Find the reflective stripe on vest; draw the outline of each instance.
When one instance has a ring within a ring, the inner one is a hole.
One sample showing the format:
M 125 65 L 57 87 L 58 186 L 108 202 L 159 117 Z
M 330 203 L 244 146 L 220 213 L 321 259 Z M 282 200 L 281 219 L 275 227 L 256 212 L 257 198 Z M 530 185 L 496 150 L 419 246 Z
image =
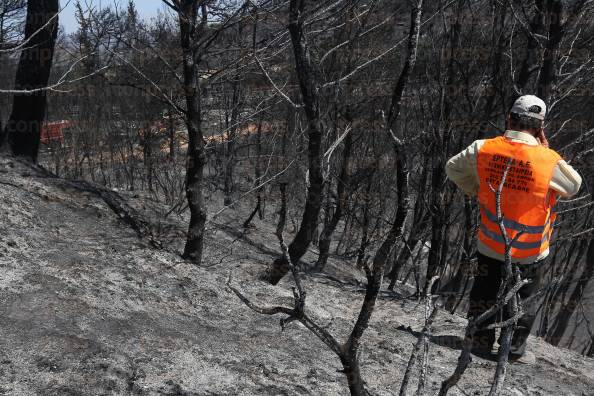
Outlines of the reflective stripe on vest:
M 552 209 L 556 202 L 556 194 L 551 192 L 549 186 L 554 168 L 561 157 L 553 151 L 542 146 L 534 146 L 513 142 L 503 137 L 487 139 L 479 151 L 477 159 L 477 168 L 479 179 L 479 189 L 478 196 L 481 212 L 481 225 L 479 229 L 479 240 L 492 250 L 502 255 L 505 253 L 505 242 L 498 225 L 495 195 L 490 187 L 498 188 L 508 163 L 512 160 L 501 194 L 501 210 L 503 223 L 509 240 L 517 239 L 512 245 L 510 253 L 512 258 L 525 258 L 537 255 L 548 248 L 556 215 Z
M 541 234 L 545 231 L 548 220 L 541 226 L 532 226 L 520 223 L 508 218 L 503 217 L 504 225 L 507 228 L 517 231 L 523 231 L 524 233 L 537 234 Z M 498 224 L 497 215 L 488 210 L 485 206 L 481 205 L 488 220 L 494 223 Z
M 516 249 L 523 250 L 528 250 L 540 248 L 543 243 L 548 242 L 549 238 L 549 234 L 545 233 L 540 241 L 530 242 L 524 242 L 517 240 L 512 243 L 512 247 Z M 480 230 L 489 238 L 501 244 L 505 243 L 503 238 L 501 234 L 492 231 L 488 229 L 481 224 Z

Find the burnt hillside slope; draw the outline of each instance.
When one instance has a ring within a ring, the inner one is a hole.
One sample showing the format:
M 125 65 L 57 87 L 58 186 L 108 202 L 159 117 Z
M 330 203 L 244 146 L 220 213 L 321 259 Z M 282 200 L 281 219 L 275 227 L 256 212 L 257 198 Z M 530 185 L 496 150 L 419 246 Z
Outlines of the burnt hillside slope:
M 301 325 L 294 322 L 282 333 L 276 317 L 259 316 L 248 309 L 224 286 L 231 271 L 236 284 L 258 302 L 291 304 L 290 278 L 273 287 L 256 280 L 254 275 L 271 259 L 270 252 L 278 249 L 270 232 L 273 225 L 260 224 L 251 233 L 249 243 L 224 228 L 212 230 L 204 269 L 186 263 L 175 253 L 176 243 L 165 243 L 166 249 L 155 248 L 155 240 L 132 228 L 121 213 L 116 215 L 104 196 L 83 185 L 64 181 L 6 156 L 0 159 L 0 395 L 257 395 L 347 394 L 346 384 L 337 359 Z M 372 324 L 366 333 L 361 357 L 363 374 L 371 389 L 379 395 L 397 394 L 416 331 L 422 327 L 422 304 L 385 295 L 379 302 Z M 591 395 L 594 388 L 594 361 L 567 350 L 558 349 L 533 338 L 529 341 L 538 358 L 536 366 L 510 366 L 505 393 L 511 395 Z M 353 323 L 362 298 L 359 288 L 321 277 L 306 276 L 309 312 L 338 337 L 344 337 Z M 428 394 L 435 394 L 440 381 L 453 370 L 459 352 L 456 348 L 466 321 L 443 312 L 436 322 L 430 357 Z M 495 363 L 476 358 L 454 394 L 484 394 L 488 389 Z M 151 222 L 149 202 L 126 195 L 120 203 L 134 208 Z M 168 233 L 172 238 L 186 226 L 169 219 Z M 163 229 L 163 220 L 151 219 Z

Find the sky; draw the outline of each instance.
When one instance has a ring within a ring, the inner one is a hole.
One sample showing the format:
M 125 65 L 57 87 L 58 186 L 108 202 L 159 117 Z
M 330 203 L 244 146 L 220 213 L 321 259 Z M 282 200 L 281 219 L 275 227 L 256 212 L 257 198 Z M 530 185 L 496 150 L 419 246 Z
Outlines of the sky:
M 63 26 L 67 34 L 76 31 L 78 26 L 75 17 L 75 0 L 60 0 L 61 7 L 66 7 L 60 14 L 60 25 Z M 163 9 L 164 5 L 161 0 L 134 0 L 139 16 L 144 19 L 149 19 L 157 15 L 158 10 Z M 91 3 L 97 6 L 101 5 L 104 6 L 113 5 L 114 0 L 86 0 L 87 3 Z M 128 0 L 119 0 L 119 2 L 124 9 L 127 6 Z M 81 0 L 81 3 L 85 9 L 85 0 Z

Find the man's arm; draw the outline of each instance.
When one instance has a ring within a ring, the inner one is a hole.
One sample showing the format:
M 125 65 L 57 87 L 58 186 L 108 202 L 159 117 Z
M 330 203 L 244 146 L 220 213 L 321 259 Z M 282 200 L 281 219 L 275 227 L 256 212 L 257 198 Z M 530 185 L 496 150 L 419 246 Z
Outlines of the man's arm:
M 485 140 L 478 140 L 474 142 L 464 150 L 450 159 L 447 163 L 445 168 L 448 178 L 453 182 L 464 192 L 469 195 L 474 196 L 478 193 L 479 183 L 477 165 L 477 155 Z
M 577 171 L 563 160 L 560 160 L 557 164 L 556 168 L 554 169 L 550 184 L 550 188 L 558 192 L 562 198 L 569 198 L 577 194 L 581 186 L 582 180 L 581 176 L 579 175 Z

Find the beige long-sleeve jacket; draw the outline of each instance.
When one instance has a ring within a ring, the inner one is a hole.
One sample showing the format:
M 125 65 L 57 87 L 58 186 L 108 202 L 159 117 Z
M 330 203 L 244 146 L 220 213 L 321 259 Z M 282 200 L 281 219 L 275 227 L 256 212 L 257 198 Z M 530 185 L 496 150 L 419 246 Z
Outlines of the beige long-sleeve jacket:
M 477 140 L 464 150 L 450 159 L 446 165 L 446 173 L 449 179 L 468 195 L 474 196 L 478 193 L 479 185 L 479 181 L 477 165 L 477 156 L 485 140 Z M 560 197 L 564 198 L 568 198 L 574 195 L 579 191 L 582 181 L 581 176 L 568 164 L 564 160 L 560 160 L 554 170 L 552 178 L 550 182 L 550 188 L 559 193 Z M 529 133 L 517 131 L 507 130 L 504 136 L 512 141 L 522 143 L 529 145 L 538 145 L 539 143 L 537 139 Z M 495 252 L 479 241 L 477 247 L 479 252 L 486 256 L 494 258 L 498 260 L 503 260 L 503 256 Z M 549 253 L 548 249 L 537 256 L 531 257 L 516 261 L 519 263 L 531 263 L 545 258 Z

